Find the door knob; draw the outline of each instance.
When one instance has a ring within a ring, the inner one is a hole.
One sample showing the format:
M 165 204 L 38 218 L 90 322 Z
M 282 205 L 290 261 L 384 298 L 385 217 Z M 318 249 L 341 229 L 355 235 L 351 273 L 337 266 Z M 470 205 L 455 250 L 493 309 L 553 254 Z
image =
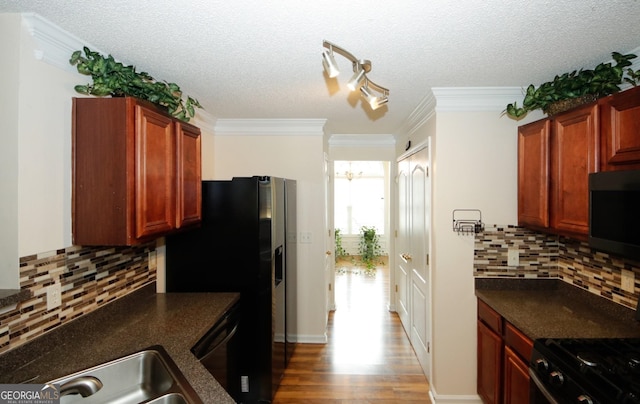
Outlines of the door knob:
M 326 254 L 328 256 L 332 255 L 332 252 L 330 251 L 326 251 L 325 255 Z

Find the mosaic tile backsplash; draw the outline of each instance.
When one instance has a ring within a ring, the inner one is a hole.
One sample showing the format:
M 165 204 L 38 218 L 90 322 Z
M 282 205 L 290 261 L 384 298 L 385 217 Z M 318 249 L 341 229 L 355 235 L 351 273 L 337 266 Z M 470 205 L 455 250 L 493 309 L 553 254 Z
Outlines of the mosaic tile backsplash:
M 156 280 L 155 242 L 133 247 L 88 247 L 76 246 L 20 258 L 20 288 L 31 292 L 31 298 L 18 304 L 16 308 L 0 314 L 0 353 L 21 345 L 46 332 L 78 317 L 93 311 L 110 302 Z M 46 287 L 58 282 L 62 285 L 61 307 L 47 310 Z
M 546 278 L 556 278 L 630 308 L 635 309 L 638 302 L 638 292 L 640 292 L 640 262 L 627 260 L 602 252 L 591 249 L 587 243 L 567 238 L 544 234 L 513 225 L 485 225 L 485 231 L 475 235 L 474 262 L 474 276 L 479 277 Z M 629 271 L 635 278 L 633 291 L 622 290 L 622 271 Z M 509 248 L 519 250 L 519 266 L 509 266 L 507 262 Z

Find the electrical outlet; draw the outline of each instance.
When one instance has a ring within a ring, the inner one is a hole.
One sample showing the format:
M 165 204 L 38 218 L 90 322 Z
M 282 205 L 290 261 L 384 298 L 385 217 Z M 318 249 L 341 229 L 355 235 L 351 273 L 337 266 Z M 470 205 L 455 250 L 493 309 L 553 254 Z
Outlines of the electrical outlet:
M 299 242 L 308 244 L 312 242 L 312 233 L 310 232 L 301 232 Z
M 633 271 L 625 270 L 623 269 L 621 272 L 621 289 L 628 292 L 635 292 L 635 276 Z
M 57 308 L 61 306 L 61 283 L 55 283 L 52 285 L 48 286 L 46 290 L 47 310 L 51 310 Z
M 510 248 L 508 250 L 507 265 L 512 267 L 516 267 L 519 266 L 519 250 Z
M 154 250 L 153 252 L 149 252 L 148 257 L 149 267 L 152 268 L 156 268 L 157 266 L 157 260 L 156 251 Z

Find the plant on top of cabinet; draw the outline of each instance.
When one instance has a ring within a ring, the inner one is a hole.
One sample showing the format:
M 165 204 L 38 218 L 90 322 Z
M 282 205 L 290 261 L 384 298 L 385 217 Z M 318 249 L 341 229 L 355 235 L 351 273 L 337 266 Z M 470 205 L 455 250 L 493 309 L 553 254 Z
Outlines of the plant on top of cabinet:
M 601 63 L 593 69 L 574 71 L 560 75 L 556 75 L 553 81 L 546 82 L 537 87 L 531 84 L 527 88 L 521 108 L 516 103 L 508 104 L 504 112 L 512 118 L 519 119 L 523 117 L 530 111 L 540 109 L 550 116 L 582 104 L 592 102 L 597 99 L 620 91 L 620 85 L 626 83 L 636 86 L 640 81 L 640 70 L 635 71 L 628 67 L 632 65 L 631 59 L 638 57 L 633 54 L 623 55 L 617 52 L 612 52 L 612 56 L 616 64 L 606 63 Z
M 187 123 L 195 114 L 195 107 L 203 108 L 197 100 L 188 96 L 184 101 L 181 89 L 177 84 L 157 81 L 146 72 L 137 72 L 135 66 L 127 66 L 115 61 L 111 55 L 104 56 L 85 47 L 83 47 L 85 57 L 80 50 L 73 52 L 70 61 L 70 65 L 76 65 L 79 73 L 92 76 L 93 83 L 85 85 L 75 85 L 75 89 L 78 93 L 99 96 L 110 96 L 117 97 L 130 96 L 145 100 L 167 108 L 169 114 Z

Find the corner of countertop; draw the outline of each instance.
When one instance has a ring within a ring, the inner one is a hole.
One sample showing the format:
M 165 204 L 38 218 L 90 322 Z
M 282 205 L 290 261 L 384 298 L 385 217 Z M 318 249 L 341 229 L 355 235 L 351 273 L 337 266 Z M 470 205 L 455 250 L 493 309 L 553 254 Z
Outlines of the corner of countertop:
M 0 312 L 2 312 L 6 307 L 13 306 L 21 302 L 31 298 L 31 292 L 27 289 L 0 289 Z
M 621 335 L 637 335 L 640 331 L 640 323 L 636 316 L 636 311 L 602 296 L 592 293 L 584 288 L 566 282 L 558 278 L 475 278 L 475 295 L 493 308 L 506 318 L 521 310 L 523 302 L 540 302 L 540 308 L 558 307 L 558 312 L 560 308 L 569 309 L 568 312 L 579 312 L 586 316 L 590 313 L 598 314 L 598 318 L 606 318 L 619 325 Z M 520 300 L 514 305 L 514 296 L 521 296 Z M 529 324 L 516 324 L 526 329 Z M 540 333 L 533 333 L 529 337 L 536 336 Z M 531 320 L 530 316 L 526 319 Z M 549 336 L 540 334 L 540 336 Z

